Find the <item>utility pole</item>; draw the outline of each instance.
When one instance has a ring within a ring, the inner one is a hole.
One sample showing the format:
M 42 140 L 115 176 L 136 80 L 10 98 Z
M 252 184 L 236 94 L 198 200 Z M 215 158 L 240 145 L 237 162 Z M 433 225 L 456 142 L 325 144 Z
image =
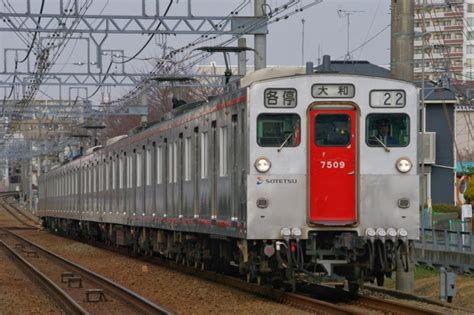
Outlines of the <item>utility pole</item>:
M 392 0 L 392 15 L 391 19 L 392 23 L 391 30 L 391 57 L 392 69 L 391 73 L 393 78 L 409 81 L 413 81 L 414 43 L 414 1 L 410 0 Z
M 245 50 L 239 53 L 238 54 L 238 74 L 239 76 L 243 76 L 246 74 L 247 68 L 247 55 Z M 246 48 L 246 39 L 245 37 L 241 37 L 238 41 L 238 47 Z
M 414 41 L 414 0 L 392 0 L 391 6 L 392 8 L 392 14 L 391 19 L 392 23 L 391 32 L 391 74 L 393 78 L 409 81 L 413 81 Z M 414 293 L 414 273 L 415 267 L 413 254 L 413 243 L 407 241 L 404 246 L 400 246 L 397 252 L 396 285 L 396 289 L 405 292 L 410 293 Z M 424 88 L 422 88 L 422 99 L 424 99 Z M 406 256 L 406 263 L 403 262 L 403 256 Z M 422 177 L 423 175 L 423 160 L 421 160 L 422 166 Z M 421 119 L 424 120 L 423 113 Z
M 260 35 L 254 35 L 254 47 L 255 51 L 254 56 L 254 70 L 258 70 L 261 69 L 266 68 L 266 34 Z M 265 16 L 265 12 L 266 0 L 254 0 L 254 11 L 255 17 L 263 18 Z

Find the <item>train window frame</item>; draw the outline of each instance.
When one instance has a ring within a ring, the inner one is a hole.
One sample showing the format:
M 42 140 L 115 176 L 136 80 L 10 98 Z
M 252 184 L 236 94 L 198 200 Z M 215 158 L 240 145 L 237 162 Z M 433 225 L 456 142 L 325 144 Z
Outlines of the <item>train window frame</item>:
M 145 151 L 145 186 L 150 186 L 152 183 L 152 152 L 150 147 L 147 147 Z
M 136 186 L 137 188 L 141 188 L 143 185 L 143 152 L 137 150 L 136 155 L 136 163 L 135 161 L 136 167 Z
M 184 180 L 187 181 L 191 181 L 192 177 L 191 167 L 191 163 L 192 157 L 191 158 L 192 150 L 192 141 L 191 136 L 184 138 Z
M 124 180 L 125 171 L 124 173 L 125 165 L 125 155 L 120 155 L 119 159 L 119 163 L 118 167 L 119 171 L 118 185 L 118 189 L 122 190 L 124 187 L 125 178 Z
M 281 116 L 293 116 L 297 118 L 299 126 L 298 125 L 299 132 L 298 137 L 298 141 L 296 144 L 290 145 L 289 144 L 290 141 L 286 141 L 285 145 L 283 145 L 287 148 L 294 148 L 298 147 L 301 143 L 301 116 L 297 113 L 291 112 L 287 113 L 277 112 L 268 112 L 264 113 L 260 113 L 257 117 L 256 120 L 256 135 L 255 133 L 257 145 L 260 147 L 270 147 L 277 148 L 281 146 L 285 141 L 286 135 L 281 141 L 279 144 L 271 145 L 267 145 L 261 144 L 260 138 L 264 138 L 263 137 L 259 137 L 259 122 L 262 116 L 268 115 Z M 297 134 L 295 131 L 294 135 L 295 139 Z
M 209 132 L 207 131 L 203 131 L 205 132 L 201 132 L 201 140 L 200 138 L 201 144 L 201 179 L 205 179 L 209 177 L 209 160 L 208 162 L 209 156 Z
M 318 146 L 319 147 L 346 147 L 350 145 L 351 145 L 352 141 L 352 125 L 353 123 L 349 114 L 343 113 L 318 113 L 314 118 L 313 130 L 312 130 L 314 137 L 314 145 Z M 344 116 L 348 118 L 348 128 L 338 129 L 334 124 L 334 122 L 331 122 L 334 126 L 335 131 L 340 135 L 344 135 L 345 134 L 345 130 L 348 134 L 347 141 L 343 143 L 338 144 L 332 143 L 326 144 L 318 143 L 317 141 L 319 140 L 316 134 L 316 127 L 318 124 L 316 120 L 321 116 Z
M 163 147 L 160 145 L 156 147 L 156 174 L 157 178 L 156 180 L 156 184 L 162 184 L 163 180 Z
M 374 144 L 369 142 L 370 137 L 369 136 L 370 132 L 369 131 L 369 119 L 374 116 L 378 116 L 377 120 L 381 120 L 388 116 L 404 116 L 407 120 L 407 142 L 403 145 L 385 144 L 386 147 L 393 148 L 403 148 L 409 146 L 411 142 L 411 134 L 410 130 L 411 126 L 411 121 L 410 116 L 406 113 L 399 112 L 395 113 L 386 113 L 374 112 L 376 113 L 371 113 L 366 116 L 365 121 L 365 142 L 368 147 L 375 148 L 379 148 L 384 147 L 380 144 Z
M 179 161 L 178 150 L 178 142 L 174 142 L 173 145 L 173 183 L 177 183 L 178 181 L 178 165 Z
M 222 177 L 228 176 L 228 147 L 227 149 L 228 143 L 228 127 L 226 126 L 221 126 L 219 129 L 219 176 Z

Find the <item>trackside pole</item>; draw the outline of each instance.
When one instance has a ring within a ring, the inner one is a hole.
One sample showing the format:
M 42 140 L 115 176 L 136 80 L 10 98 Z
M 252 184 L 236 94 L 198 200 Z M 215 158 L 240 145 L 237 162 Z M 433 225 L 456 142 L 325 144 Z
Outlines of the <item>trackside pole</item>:
M 414 273 L 415 269 L 415 265 L 413 253 L 414 253 L 413 248 L 413 244 L 410 242 L 408 253 L 408 259 L 404 258 L 405 253 L 403 253 L 404 250 L 402 245 L 397 251 L 397 257 L 396 280 L 396 289 L 408 293 L 414 293 L 415 284 Z
M 414 28 L 414 0 L 391 0 L 392 13 L 391 42 L 391 73 L 393 78 L 410 81 L 413 81 L 413 74 Z M 405 266 L 403 266 L 400 255 L 397 253 L 396 289 L 402 291 L 410 293 L 414 293 L 414 272 L 415 268 L 412 245 L 410 244 L 408 264 L 405 259 Z
M 254 62 L 255 70 L 266 68 L 266 49 L 267 45 L 266 40 L 266 34 L 260 35 L 254 35 L 254 47 L 255 51 L 254 56 Z M 265 10 L 266 0 L 254 0 L 254 12 L 255 17 L 265 17 Z

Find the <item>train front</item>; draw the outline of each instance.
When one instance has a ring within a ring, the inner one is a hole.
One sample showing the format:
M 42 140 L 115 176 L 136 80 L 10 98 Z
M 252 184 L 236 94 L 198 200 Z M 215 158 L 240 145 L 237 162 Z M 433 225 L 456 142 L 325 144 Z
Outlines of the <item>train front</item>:
M 248 240 L 255 240 L 248 251 L 247 266 L 251 276 L 271 275 L 272 279 L 280 279 L 294 283 L 301 279 L 318 282 L 327 281 L 342 283 L 347 279 L 350 289 L 355 289 L 365 281 L 377 280 L 379 284 L 398 267 L 407 270 L 410 257 L 410 242 L 419 237 L 419 182 L 417 152 L 418 130 L 418 91 L 412 83 L 390 79 L 330 73 L 314 73 L 276 77 L 261 75 L 259 79 L 247 82 L 249 109 L 249 174 L 247 180 Z

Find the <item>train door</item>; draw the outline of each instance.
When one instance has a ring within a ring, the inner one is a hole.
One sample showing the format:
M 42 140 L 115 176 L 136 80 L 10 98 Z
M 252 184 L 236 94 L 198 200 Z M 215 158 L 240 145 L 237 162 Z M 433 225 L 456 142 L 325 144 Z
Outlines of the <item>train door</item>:
M 356 110 L 352 107 L 345 107 L 341 109 L 318 107 L 310 109 L 309 116 L 309 186 L 310 222 L 314 224 L 331 225 L 350 225 L 356 223 L 357 217 L 357 128 L 357 117 Z

